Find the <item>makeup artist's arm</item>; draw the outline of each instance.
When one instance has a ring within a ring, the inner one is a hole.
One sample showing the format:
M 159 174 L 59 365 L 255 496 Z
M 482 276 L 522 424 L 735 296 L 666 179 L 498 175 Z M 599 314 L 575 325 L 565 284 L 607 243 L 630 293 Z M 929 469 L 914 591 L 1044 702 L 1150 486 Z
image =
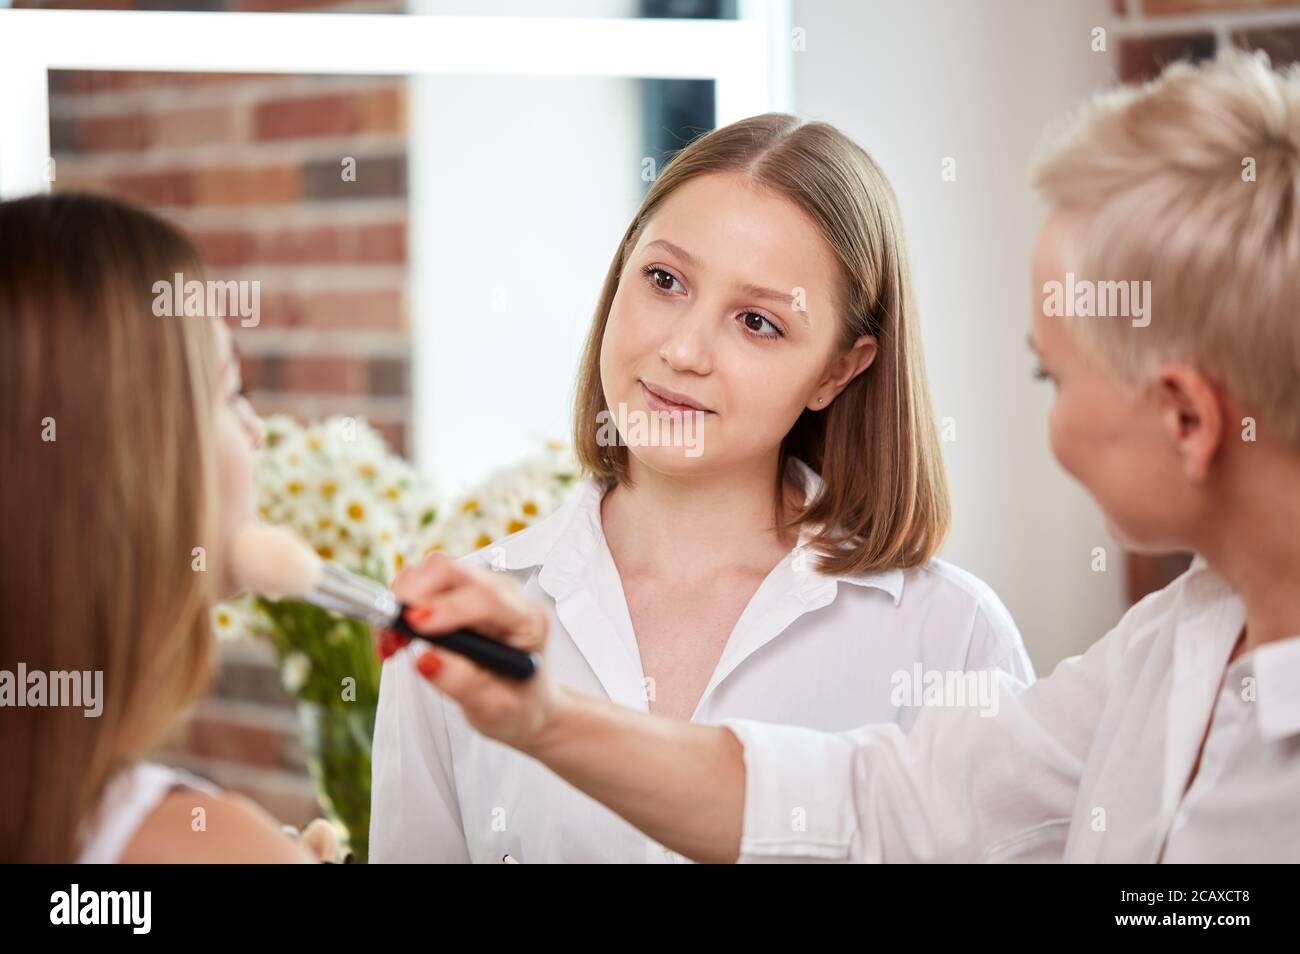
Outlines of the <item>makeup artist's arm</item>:
M 741 745 L 734 734 L 721 726 L 696 725 L 652 715 L 557 687 L 554 703 L 539 732 L 523 749 L 564 779 L 613 810 L 656 841 L 697 861 L 734 863 L 739 856 L 745 799 L 745 770 Z
M 907 736 L 895 724 L 871 725 L 840 734 L 734 718 L 714 727 L 677 722 L 590 698 L 552 684 L 543 669 L 526 683 L 500 678 L 451 653 L 417 648 L 419 672 L 458 704 L 476 730 L 525 752 L 666 846 L 699 861 L 936 861 L 1060 860 L 1085 764 L 1113 677 L 1136 641 L 1133 633 L 1150 631 L 1149 616 L 1162 614 L 1164 605 L 1145 601 L 1083 656 L 1065 660 L 1053 674 L 1021 692 L 1020 683 L 999 677 L 996 715 L 975 707 L 926 707 Z M 513 579 L 443 558 L 426 562 L 393 587 L 407 603 L 431 608 L 410 622 L 421 632 L 436 633 L 467 626 L 526 650 L 542 651 L 550 618 L 544 608 L 528 600 Z

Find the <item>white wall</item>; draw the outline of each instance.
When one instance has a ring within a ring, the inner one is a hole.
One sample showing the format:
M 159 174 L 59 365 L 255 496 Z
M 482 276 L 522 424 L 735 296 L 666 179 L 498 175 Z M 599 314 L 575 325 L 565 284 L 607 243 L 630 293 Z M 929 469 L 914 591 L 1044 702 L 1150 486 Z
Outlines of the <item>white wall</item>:
M 411 215 L 429 224 L 412 250 L 412 267 L 423 271 L 413 285 L 412 320 L 422 323 L 413 336 L 421 355 L 415 363 L 416 453 L 420 467 L 435 474 L 449 492 L 473 483 L 498 466 L 514 463 L 549 438 L 568 439 L 572 394 L 581 347 L 610 258 L 640 199 L 640 100 L 636 80 L 426 77 L 413 80 L 412 106 L 437 117 L 411 133 Z
M 1033 381 L 1025 338 L 1031 305 L 1030 250 L 1041 212 L 1028 187 L 1029 160 L 1046 127 L 1090 92 L 1110 82 L 1108 55 L 1091 52 L 1091 29 L 1108 23 L 1105 0 L 877 0 L 861 3 L 796 0 L 792 22 L 806 31 L 806 51 L 795 53 L 795 108 L 801 115 L 833 123 L 874 154 L 898 192 L 911 252 L 936 413 L 955 420 L 957 441 L 944 445 L 954 491 L 955 528 L 943 555 L 992 584 L 1017 619 L 1040 674 L 1101 636 L 1122 614 L 1123 559 L 1087 496 L 1052 461 L 1045 437 L 1052 386 Z M 1106 547 L 1107 572 L 1092 572 L 1092 549 Z M 943 157 L 956 158 L 956 182 L 941 180 Z
M 414 443 L 416 462 L 450 493 L 466 488 L 498 467 L 515 463 L 548 438 L 568 439 L 576 369 L 601 283 L 618 241 L 641 201 L 641 97 L 638 80 L 543 77 L 412 77 L 409 176 L 412 211 L 412 280 Z M 414 13 L 534 14 L 531 4 L 426 2 L 411 6 Z M 549 8 L 550 14 L 604 16 L 633 6 L 588 0 Z

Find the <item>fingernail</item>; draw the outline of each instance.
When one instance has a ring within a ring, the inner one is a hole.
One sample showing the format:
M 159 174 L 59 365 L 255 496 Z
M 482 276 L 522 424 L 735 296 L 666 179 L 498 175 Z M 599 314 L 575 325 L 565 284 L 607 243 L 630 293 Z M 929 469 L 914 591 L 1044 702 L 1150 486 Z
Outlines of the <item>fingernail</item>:
M 413 625 L 419 625 L 427 622 L 433 616 L 433 607 L 421 606 L 419 607 L 409 607 L 405 613 L 405 618 L 407 622 Z
M 402 647 L 398 642 L 398 634 L 390 629 L 383 629 L 379 634 L 377 642 L 377 650 L 379 655 L 382 660 L 386 660 Z
M 416 662 L 417 667 L 421 674 L 426 678 L 432 678 L 439 672 L 442 666 L 441 660 L 432 652 L 427 652 L 419 657 Z

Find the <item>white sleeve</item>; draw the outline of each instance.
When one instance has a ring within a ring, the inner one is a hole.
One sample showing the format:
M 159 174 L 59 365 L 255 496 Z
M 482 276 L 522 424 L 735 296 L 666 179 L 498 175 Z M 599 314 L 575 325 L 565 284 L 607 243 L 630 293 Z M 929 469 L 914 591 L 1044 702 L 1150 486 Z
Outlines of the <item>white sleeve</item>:
M 443 697 L 421 679 L 414 666 L 414 649 L 406 646 L 383 663 L 372 753 L 372 774 L 369 860 L 373 863 L 468 863 L 470 859 L 459 809 Z
M 881 724 L 835 734 L 739 719 L 722 721 L 744 747 L 746 786 L 741 862 L 819 860 L 877 862 L 1041 860 L 1059 859 L 1072 816 L 1080 778 L 1105 701 L 1112 670 L 1122 652 L 1121 633 L 1117 628 L 1080 656 L 1064 660 L 1051 675 L 1027 688 L 1000 672 L 997 714 L 989 716 L 976 707 L 925 708 L 907 735 L 895 724 Z
M 1024 685 L 1032 684 L 1036 678 L 1032 663 L 1025 648 L 1020 632 L 1010 614 L 996 596 L 978 603 L 973 619 L 965 668 L 968 672 L 990 669 L 1003 670 Z

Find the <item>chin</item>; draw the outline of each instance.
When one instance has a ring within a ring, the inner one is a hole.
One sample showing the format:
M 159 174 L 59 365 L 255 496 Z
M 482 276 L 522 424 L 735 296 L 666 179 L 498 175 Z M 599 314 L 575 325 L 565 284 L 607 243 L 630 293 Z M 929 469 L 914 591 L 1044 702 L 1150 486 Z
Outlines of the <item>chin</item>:
M 1163 539 L 1162 535 L 1150 528 L 1137 528 L 1123 526 L 1108 514 L 1105 519 L 1106 530 L 1125 551 L 1140 555 L 1156 556 L 1187 549 L 1175 542 Z
M 656 472 L 676 476 L 688 476 L 702 472 L 708 457 L 704 454 L 689 456 L 693 449 L 683 446 L 640 446 L 629 448 L 629 453 L 637 459 L 640 464 Z

